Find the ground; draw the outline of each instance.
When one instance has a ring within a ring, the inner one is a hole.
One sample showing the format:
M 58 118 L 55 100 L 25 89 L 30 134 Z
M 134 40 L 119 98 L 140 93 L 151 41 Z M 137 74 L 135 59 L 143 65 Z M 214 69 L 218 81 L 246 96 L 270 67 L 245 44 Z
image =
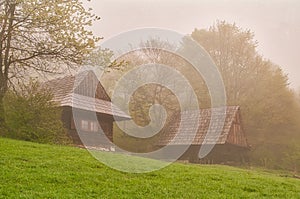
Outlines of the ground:
M 281 177 L 284 173 L 278 172 L 243 169 L 225 166 L 209 165 L 196 165 L 175 163 L 161 170 L 144 174 L 139 174 L 127 173 L 114 170 L 104 165 L 92 157 L 86 150 L 69 147 L 43 145 L 0 138 L 0 198 L 271 198 L 300 198 L 300 180 L 289 177 Z M 131 157 L 119 155 L 116 160 L 121 162 Z

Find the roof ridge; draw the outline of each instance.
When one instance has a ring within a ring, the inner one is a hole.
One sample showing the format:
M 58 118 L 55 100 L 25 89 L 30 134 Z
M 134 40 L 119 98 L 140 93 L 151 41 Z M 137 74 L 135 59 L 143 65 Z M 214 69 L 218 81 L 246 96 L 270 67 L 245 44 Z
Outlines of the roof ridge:
M 92 71 L 93 72 L 92 70 L 84 70 L 86 71 L 81 71 L 75 74 L 71 74 L 59 77 L 54 78 L 49 80 L 44 81 L 43 83 L 48 83 L 48 82 L 60 80 L 69 78 L 73 78 L 77 76 L 82 75 L 84 73 L 88 73 Z
M 223 109 L 225 110 L 223 111 L 229 111 L 227 110 L 235 109 L 235 113 L 236 112 L 240 109 L 240 106 L 236 105 L 238 106 L 223 106 L 217 107 L 205 108 L 193 109 L 185 110 L 181 111 L 181 110 L 175 112 L 174 114 L 186 113 L 198 111 L 211 111 L 211 109 L 213 113 L 214 110 Z

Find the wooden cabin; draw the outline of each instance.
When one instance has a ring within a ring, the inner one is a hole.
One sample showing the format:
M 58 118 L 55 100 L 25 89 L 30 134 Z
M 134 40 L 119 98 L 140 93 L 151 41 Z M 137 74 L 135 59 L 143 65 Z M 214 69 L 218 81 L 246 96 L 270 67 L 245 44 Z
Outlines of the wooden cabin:
M 75 76 L 68 76 L 61 78 L 54 79 L 44 83 L 45 87 L 51 90 L 54 96 L 54 100 L 62 109 L 62 119 L 64 126 L 67 130 L 75 145 L 88 147 L 107 151 L 112 150 L 113 134 L 113 122 L 117 120 L 127 120 L 131 118 L 112 103 L 110 98 L 102 85 L 97 78 L 93 71 L 86 71 L 80 73 Z
M 157 146 L 163 146 L 168 145 L 172 147 L 176 148 L 188 146 L 188 148 L 185 153 L 178 159 L 195 163 L 224 164 L 238 164 L 247 161 L 247 152 L 249 147 L 242 124 L 240 109 L 238 106 L 229 106 L 227 107 L 223 107 L 211 109 L 192 110 L 174 114 L 164 129 Z M 200 149 L 204 145 L 208 146 L 209 145 L 213 146 L 213 148 L 208 155 L 201 159 L 198 156 Z M 208 131 L 213 110 L 217 113 L 212 122 L 209 135 L 208 136 Z M 180 127 L 180 123 L 184 124 L 184 128 L 181 127 L 180 134 L 176 135 Z M 194 125 L 198 119 L 199 126 Z M 225 118 L 224 122 L 222 122 L 222 118 Z M 180 118 L 184 119 L 182 122 Z

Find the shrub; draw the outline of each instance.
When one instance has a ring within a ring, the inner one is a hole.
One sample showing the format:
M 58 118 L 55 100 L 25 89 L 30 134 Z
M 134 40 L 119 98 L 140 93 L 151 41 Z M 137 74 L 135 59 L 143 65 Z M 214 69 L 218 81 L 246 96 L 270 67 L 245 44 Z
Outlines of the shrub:
M 4 102 L 5 120 L 7 131 L 6 136 L 14 139 L 18 139 L 42 143 L 66 144 L 70 143 L 70 142 L 65 130 L 61 121 L 61 110 L 53 100 L 53 95 L 49 90 L 42 88 L 38 82 L 31 80 L 28 85 L 20 86 L 17 92 L 9 91 L 4 98 Z

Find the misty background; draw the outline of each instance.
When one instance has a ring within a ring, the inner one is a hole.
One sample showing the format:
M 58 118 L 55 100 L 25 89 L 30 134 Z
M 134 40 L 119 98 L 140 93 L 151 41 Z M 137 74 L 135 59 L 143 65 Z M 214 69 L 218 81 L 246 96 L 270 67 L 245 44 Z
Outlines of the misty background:
M 104 41 L 122 32 L 138 28 L 147 27 L 156 27 L 170 29 L 183 34 L 191 34 L 195 28 L 199 29 L 208 28 L 218 20 L 224 20 L 230 23 L 234 22 L 240 27 L 244 29 L 249 29 L 255 34 L 255 38 L 258 42 L 258 51 L 266 58 L 279 65 L 289 77 L 290 84 L 293 89 L 299 90 L 300 86 L 300 79 L 298 75 L 300 72 L 298 55 L 300 51 L 300 12 L 300 1 L 294 0 L 275 0 L 257 1 L 243 0 L 239 1 L 233 0 L 189 0 L 185 1 L 175 0 L 164 0 L 160 1 L 156 0 L 128 0 L 124 1 L 118 0 L 96 0 L 89 2 L 85 2 L 85 6 L 93 8 L 94 13 L 100 16 L 101 20 L 94 24 L 93 29 L 96 35 L 104 37 Z

